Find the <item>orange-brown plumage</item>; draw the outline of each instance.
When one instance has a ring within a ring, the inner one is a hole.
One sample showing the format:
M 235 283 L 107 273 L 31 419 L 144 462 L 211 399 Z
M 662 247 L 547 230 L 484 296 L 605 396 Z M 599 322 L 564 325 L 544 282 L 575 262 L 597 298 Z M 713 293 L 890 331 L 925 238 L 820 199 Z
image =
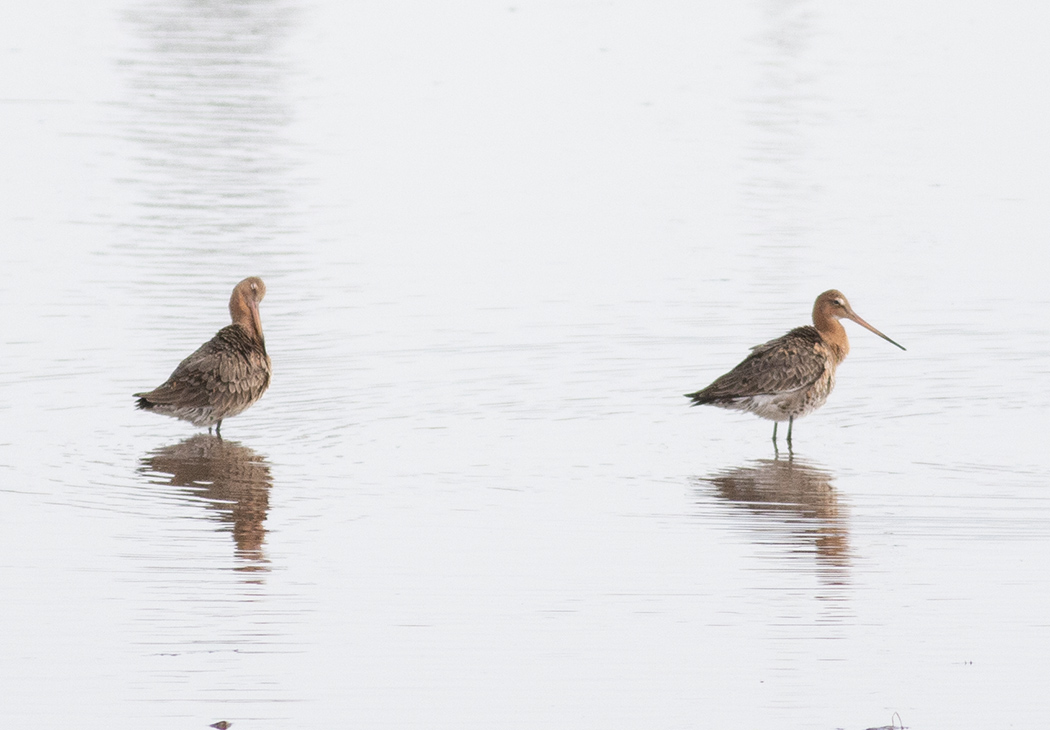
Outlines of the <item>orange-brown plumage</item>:
M 229 304 L 232 324 L 222 329 L 209 341 L 180 363 L 165 383 L 151 391 L 136 394 L 138 408 L 189 421 L 195 425 L 221 428 L 222 420 L 243 412 L 261 397 L 270 384 L 271 362 L 266 352 L 258 306 L 267 292 L 264 284 L 259 277 L 250 277 L 240 282 L 234 289 Z
M 905 349 L 856 315 L 843 294 L 835 289 L 823 293 L 816 299 L 813 310 L 813 326 L 799 327 L 778 338 L 753 348 L 751 354 L 731 371 L 718 378 L 704 389 L 687 395 L 694 405 L 709 404 L 728 409 L 748 411 L 775 422 L 789 421 L 788 441 L 790 445 L 793 420 L 809 413 L 823 405 L 834 386 L 835 370 L 849 352 L 848 336 L 839 319 L 850 319 L 902 349 Z M 772 439 L 776 440 L 776 422 Z

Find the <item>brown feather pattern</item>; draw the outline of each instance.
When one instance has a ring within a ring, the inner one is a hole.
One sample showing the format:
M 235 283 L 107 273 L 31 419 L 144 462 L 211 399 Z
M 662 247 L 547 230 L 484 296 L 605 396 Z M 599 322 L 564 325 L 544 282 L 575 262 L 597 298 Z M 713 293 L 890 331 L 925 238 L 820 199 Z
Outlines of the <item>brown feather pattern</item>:
M 904 348 L 860 318 L 840 291 L 832 289 L 822 293 L 815 301 L 812 314 L 814 326 L 799 327 L 780 337 L 753 348 L 751 354 L 732 370 L 718 378 L 705 388 L 687 395 L 694 405 L 710 404 L 722 408 L 747 411 L 776 422 L 789 421 L 788 441 L 790 445 L 792 420 L 814 411 L 825 403 L 835 384 L 835 370 L 849 352 L 848 339 L 839 319 L 849 319 L 900 348 Z
M 814 327 L 806 326 L 794 329 L 785 335 L 753 348 L 751 354 L 732 370 L 718 378 L 704 389 L 688 395 L 695 405 L 709 404 L 729 409 L 749 411 L 766 418 L 779 421 L 801 416 L 814 410 L 825 402 L 834 385 L 834 367 L 828 353 L 828 347 Z
M 222 329 L 212 338 L 179 364 L 165 383 L 151 391 L 136 394 L 138 408 L 186 420 L 200 427 L 221 424 L 221 420 L 240 414 L 258 400 L 270 385 L 272 368 L 260 327 L 258 331 L 251 329 L 256 321 L 250 315 L 264 295 L 265 289 L 260 279 L 252 277 L 239 283 L 231 299 L 231 313 L 238 321 Z

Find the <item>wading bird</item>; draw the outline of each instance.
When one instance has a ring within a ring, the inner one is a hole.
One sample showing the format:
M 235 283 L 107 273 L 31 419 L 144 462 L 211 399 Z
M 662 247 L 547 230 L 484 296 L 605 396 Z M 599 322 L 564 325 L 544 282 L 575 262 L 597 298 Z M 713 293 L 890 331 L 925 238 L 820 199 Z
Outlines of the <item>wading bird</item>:
M 267 292 L 263 281 L 257 277 L 248 277 L 236 285 L 230 298 L 229 307 L 232 324 L 220 330 L 216 335 L 178 365 L 167 381 L 152 391 L 135 394 L 138 408 L 188 421 L 199 427 L 207 426 L 210 432 L 213 424 L 219 436 L 223 419 L 238 415 L 257 401 L 267 389 L 271 378 L 271 361 L 266 352 L 258 306 Z
M 747 411 L 774 421 L 773 440 L 775 446 L 778 422 L 789 421 L 787 441 L 791 446 L 793 420 L 815 410 L 824 404 L 834 386 L 836 368 L 850 351 L 846 332 L 839 320 L 845 318 L 853 321 L 903 350 L 905 348 L 874 328 L 855 313 L 843 294 L 836 290 L 829 290 L 819 295 L 815 302 L 812 315 L 814 325 L 799 327 L 778 338 L 752 348 L 752 353 L 731 371 L 718 378 L 704 389 L 686 395 L 694 405 L 710 404 L 726 409 Z

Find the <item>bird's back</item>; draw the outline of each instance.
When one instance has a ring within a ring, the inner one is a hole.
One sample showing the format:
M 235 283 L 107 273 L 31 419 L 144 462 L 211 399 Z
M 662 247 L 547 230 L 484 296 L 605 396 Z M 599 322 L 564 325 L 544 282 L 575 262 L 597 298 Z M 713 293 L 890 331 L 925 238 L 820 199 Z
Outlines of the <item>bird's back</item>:
M 179 364 L 165 383 L 150 392 L 136 394 L 138 408 L 155 411 L 187 420 L 199 426 L 211 426 L 224 418 L 239 414 L 260 398 L 270 384 L 271 364 L 263 343 L 258 342 L 242 325 L 233 324 L 224 328 Z
M 689 395 L 695 405 L 707 404 L 726 405 L 748 398 L 784 395 L 807 389 L 819 381 L 830 365 L 825 353 L 826 346 L 816 329 L 810 325 L 794 329 L 780 337 L 753 348 L 751 354 L 729 372 L 719 377 L 705 388 Z

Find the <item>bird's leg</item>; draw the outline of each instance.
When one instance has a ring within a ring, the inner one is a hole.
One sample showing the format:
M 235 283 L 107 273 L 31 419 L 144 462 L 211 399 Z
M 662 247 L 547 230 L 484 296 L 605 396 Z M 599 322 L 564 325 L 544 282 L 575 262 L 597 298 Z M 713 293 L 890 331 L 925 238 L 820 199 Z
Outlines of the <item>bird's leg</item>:
M 774 428 L 772 438 L 775 447 L 776 447 L 777 439 L 777 432 L 778 422 L 774 421 Z
M 216 436 L 221 439 L 221 426 L 222 420 L 220 419 L 216 425 Z M 210 432 L 210 427 L 209 429 L 209 434 Z
M 787 437 L 787 442 L 790 448 L 792 441 L 793 417 L 789 417 L 789 427 Z

